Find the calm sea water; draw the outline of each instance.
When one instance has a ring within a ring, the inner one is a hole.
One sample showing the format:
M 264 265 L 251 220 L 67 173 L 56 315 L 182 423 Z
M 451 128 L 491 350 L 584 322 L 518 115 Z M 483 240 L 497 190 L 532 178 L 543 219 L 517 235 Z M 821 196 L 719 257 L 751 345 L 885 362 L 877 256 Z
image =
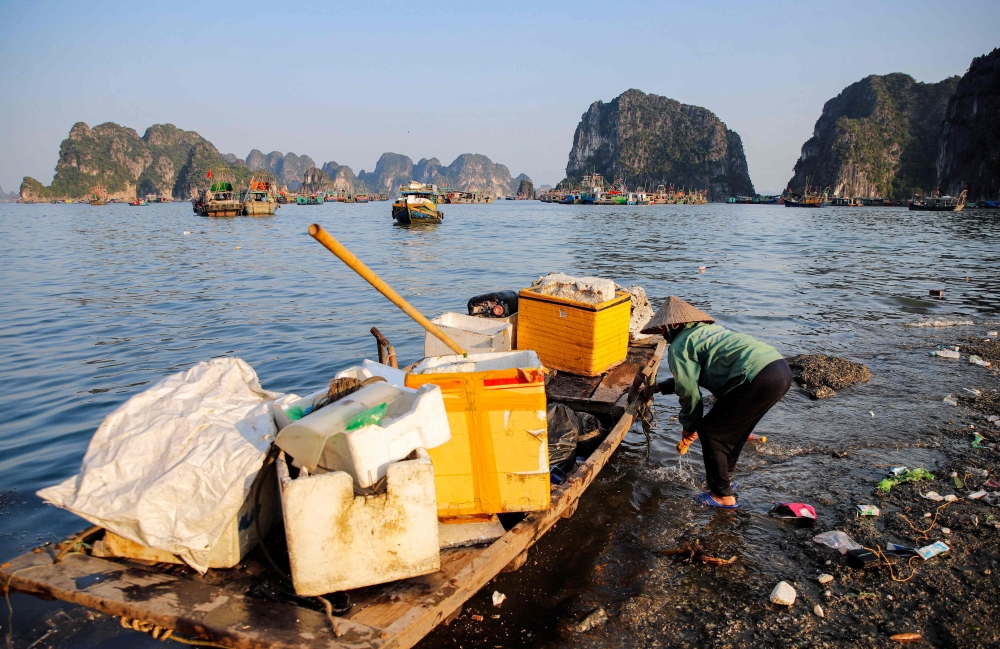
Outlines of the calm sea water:
M 960 334 L 957 329 L 911 329 L 902 325 L 928 318 L 973 319 L 976 333 L 1000 316 L 1000 213 L 915 214 L 899 208 L 796 210 L 775 206 L 560 206 L 529 202 L 501 202 L 491 205 L 445 206 L 446 221 L 438 227 L 408 228 L 392 226 L 389 204 L 285 206 L 272 218 L 207 219 L 193 215 L 188 204 L 92 207 L 88 205 L 0 205 L 0 358 L 0 561 L 79 530 L 83 521 L 40 502 L 33 492 L 75 474 L 94 428 L 118 405 L 165 375 L 216 356 L 240 356 L 254 367 L 266 389 L 304 393 L 325 384 L 335 372 L 376 353 L 370 327 L 377 326 L 392 340 L 402 362 L 422 356 L 423 331 L 306 234 L 309 223 L 320 223 L 428 316 L 463 310 L 469 297 L 487 291 L 521 288 L 548 271 L 601 276 L 645 287 L 654 305 L 674 293 L 712 314 L 725 326 L 755 335 L 787 354 L 823 352 L 865 362 L 875 374 L 871 384 L 823 402 L 811 402 L 794 390 L 760 425 L 772 440 L 759 452 L 793 458 L 775 468 L 747 456 L 744 496 L 764 511 L 772 499 L 791 497 L 810 470 L 793 459 L 801 449 L 865 445 L 894 450 L 915 444 L 942 415 L 941 397 L 975 380 L 968 367 L 928 357 L 925 350 Z M 661 399 L 650 445 L 636 430 L 585 499 L 614 513 L 593 533 L 582 527 L 551 543 L 591 547 L 593 555 L 615 545 L 615 531 L 637 522 L 666 534 L 672 518 L 646 501 L 680 502 L 700 486 L 700 455 L 678 465 L 674 447 L 676 400 Z M 143 638 L 116 630 L 114 622 L 84 620 L 78 609 L 14 595 L 16 645 L 27 646 L 50 629 L 59 646 L 134 645 Z M 563 574 L 563 587 L 545 586 L 553 575 L 508 576 L 509 588 L 537 594 L 539 606 L 515 608 L 516 624 L 537 633 L 491 643 L 544 643 L 545 630 L 554 626 L 566 588 L 587 589 Z M 746 531 L 746 561 L 755 560 L 753 528 Z M 59 637 L 57 614 L 77 625 Z M 927 297 L 931 288 L 944 288 L 944 300 Z

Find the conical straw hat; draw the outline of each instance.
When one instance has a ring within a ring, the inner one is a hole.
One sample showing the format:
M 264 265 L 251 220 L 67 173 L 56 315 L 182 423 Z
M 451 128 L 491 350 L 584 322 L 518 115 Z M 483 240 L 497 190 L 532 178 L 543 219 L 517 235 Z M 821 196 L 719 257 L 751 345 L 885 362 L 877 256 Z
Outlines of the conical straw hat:
M 706 313 L 677 297 L 671 295 L 640 332 L 644 334 L 658 334 L 663 332 L 667 326 L 671 325 L 698 322 L 715 323 L 714 319 Z

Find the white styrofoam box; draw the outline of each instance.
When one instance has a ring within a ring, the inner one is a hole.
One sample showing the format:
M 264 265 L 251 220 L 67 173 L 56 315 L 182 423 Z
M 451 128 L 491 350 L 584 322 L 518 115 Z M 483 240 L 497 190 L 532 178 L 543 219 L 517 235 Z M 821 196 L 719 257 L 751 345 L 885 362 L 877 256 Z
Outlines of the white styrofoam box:
M 415 374 L 442 373 L 480 372 L 492 370 L 541 368 L 542 364 L 535 352 L 530 350 L 460 355 L 446 355 L 425 358 L 410 371 Z
M 277 467 L 287 544 L 294 588 L 299 595 L 313 596 L 393 581 L 435 572 L 441 568 L 433 465 L 424 449 L 416 449 L 407 459 L 390 464 L 386 472 L 385 492 L 364 496 L 355 495 L 351 476 L 341 471 L 292 479 L 283 452 L 279 456 Z
M 439 543 L 441 549 L 448 549 L 458 547 L 490 544 L 503 536 L 506 532 L 497 515 L 493 514 L 489 519 L 464 521 L 456 518 L 445 520 L 439 519 Z
M 404 387 L 405 383 L 405 371 L 377 362 L 365 359 L 360 366 L 353 366 L 336 374 L 335 378 L 353 377 L 363 381 L 374 376 L 379 376 L 383 378 L 391 385 L 398 387 Z
M 390 463 L 402 459 L 418 448 L 434 448 L 450 440 L 451 433 L 440 387 L 431 384 L 415 389 L 391 386 L 385 383 L 375 383 L 344 398 L 341 402 L 347 402 L 355 396 L 362 397 L 365 390 L 378 385 L 383 392 L 390 392 L 395 395 L 388 403 L 388 408 L 380 425 L 371 425 L 329 436 L 322 443 L 321 434 L 318 430 L 317 443 L 324 445 L 314 472 L 343 471 L 350 474 L 360 489 L 370 488 L 386 475 L 386 470 Z M 300 399 L 291 394 L 274 402 L 275 417 L 283 433 L 288 424 L 287 410 L 297 405 L 303 407 L 312 404 L 314 399 L 325 394 L 325 390 Z M 339 408 L 340 401 L 321 409 L 316 415 Z M 306 422 L 314 415 L 307 415 L 298 422 Z M 280 432 L 277 444 L 282 447 Z
M 280 520 L 281 510 L 278 500 L 278 488 L 276 477 L 275 465 L 271 464 L 256 476 L 249 493 L 237 516 L 226 526 L 220 539 L 212 548 L 208 556 L 208 568 L 215 569 L 233 568 L 259 543 L 257 517 L 262 531 L 265 537 Z M 103 556 L 136 559 L 179 564 L 184 562 L 178 557 L 168 551 L 146 547 L 107 530 L 101 546 Z M 259 502 L 261 511 L 257 511 L 256 492 L 260 489 Z
M 468 353 L 479 353 L 507 351 L 512 349 L 513 326 L 504 319 L 481 318 L 458 313 L 448 312 L 430 321 L 437 326 Z M 425 336 L 424 356 L 429 357 L 453 354 L 454 352 L 435 336 L 427 332 Z

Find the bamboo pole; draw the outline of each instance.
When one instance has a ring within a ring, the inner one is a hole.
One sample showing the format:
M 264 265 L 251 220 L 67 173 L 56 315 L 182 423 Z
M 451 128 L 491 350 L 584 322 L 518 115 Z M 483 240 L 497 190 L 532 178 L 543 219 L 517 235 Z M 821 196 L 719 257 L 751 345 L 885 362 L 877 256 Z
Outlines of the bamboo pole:
M 308 231 L 310 235 L 339 258 L 349 267 L 356 272 L 404 312 L 429 332 L 440 340 L 456 354 L 465 355 L 465 351 L 447 335 L 418 311 L 344 246 L 318 224 L 312 224 Z

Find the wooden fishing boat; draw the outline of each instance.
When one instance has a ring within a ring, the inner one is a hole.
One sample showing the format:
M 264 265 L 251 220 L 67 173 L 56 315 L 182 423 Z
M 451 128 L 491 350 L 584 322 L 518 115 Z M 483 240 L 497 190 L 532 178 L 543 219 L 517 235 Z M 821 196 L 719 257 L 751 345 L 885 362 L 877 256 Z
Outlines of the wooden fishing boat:
M 243 205 L 243 213 L 248 216 L 255 216 L 274 215 L 279 206 L 275 196 L 276 180 L 271 174 L 257 174 L 251 178 L 249 185 L 242 197 Z
M 395 201 L 392 206 L 392 217 L 398 224 L 429 223 L 440 223 L 444 217 L 443 211 L 437 208 L 439 192 L 436 185 L 412 181 L 407 185 L 401 185 L 400 190 L 400 198 Z
M 232 570 L 211 570 L 202 576 L 183 566 L 94 557 L 79 547 L 101 539 L 105 531 L 94 528 L 58 546 L 45 545 L 0 566 L 0 583 L 22 592 L 74 603 L 121 618 L 122 626 L 151 633 L 162 640 L 165 633 L 199 638 L 219 646 L 243 649 L 311 647 L 329 649 L 406 649 L 413 646 L 438 625 L 459 616 L 464 603 L 499 573 L 516 571 L 526 563 L 530 548 L 561 519 L 573 516 L 582 497 L 636 421 L 642 419 L 649 403 L 638 396 L 638 388 L 654 380 L 666 346 L 658 336 L 631 345 L 625 362 L 594 378 L 557 374 L 546 386 L 547 400 L 592 413 L 612 428 L 600 446 L 559 485 L 552 488 L 548 510 L 513 516 L 504 523 L 506 533 L 490 545 L 442 550 L 440 572 L 351 591 L 349 610 L 338 615 L 325 613 L 315 599 L 291 596 L 275 601 L 273 586 L 261 587 L 282 580 L 257 549 Z
M 354 196 L 354 202 L 359 203 L 367 203 L 371 200 L 363 182 L 362 181 L 360 189 Z
M 486 204 L 493 203 L 495 197 L 486 195 L 481 192 L 473 190 L 465 192 L 459 191 L 452 191 L 447 196 L 448 203 L 455 204 Z
M 197 197 L 192 198 L 193 211 L 197 214 L 210 217 L 234 217 L 243 213 L 243 205 L 238 192 L 234 187 L 235 180 L 231 173 L 224 171 L 220 171 L 216 173 L 217 177 L 209 188 L 202 190 Z
M 960 211 L 966 206 L 967 190 L 963 190 L 958 197 L 946 196 L 937 196 L 924 198 L 914 197 L 909 203 L 909 209 L 915 211 Z
M 98 184 L 92 188 L 91 197 L 89 203 L 96 206 L 108 204 L 108 193 L 106 185 L 102 184 Z
M 144 198 L 137 198 L 136 200 L 129 202 L 129 205 L 136 206 L 149 206 L 149 201 Z

